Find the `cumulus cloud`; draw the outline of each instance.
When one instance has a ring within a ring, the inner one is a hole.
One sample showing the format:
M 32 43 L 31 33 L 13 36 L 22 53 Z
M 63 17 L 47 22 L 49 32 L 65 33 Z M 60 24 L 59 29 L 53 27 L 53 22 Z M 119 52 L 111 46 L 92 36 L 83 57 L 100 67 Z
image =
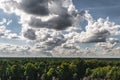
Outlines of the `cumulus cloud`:
M 19 4 L 20 9 L 21 9 L 30 14 L 37 15 L 44 16 L 49 14 L 48 5 L 48 0 L 21 0 L 21 2 Z
M 42 1 L 36 0 L 22 0 L 18 2 L 16 1 L 11 0 L 13 1 L 11 1 L 1 2 L 5 4 L 2 4 L 1 8 L 9 12 L 15 13 L 21 17 L 23 16 L 24 15 L 29 15 L 29 18 L 31 18 L 27 20 L 27 24 L 32 27 L 43 28 L 57 29 L 58 30 L 64 29 L 68 27 L 73 26 L 73 23 L 75 26 L 76 21 L 73 20 L 79 19 L 78 16 L 81 17 L 78 15 L 82 15 L 85 13 L 81 12 L 81 13 L 77 11 L 72 3 L 72 0 L 69 1 L 67 0 L 56 1 L 52 0 L 40 0 Z M 52 18 L 51 18 L 46 21 L 42 21 L 47 17 L 51 17 L 49 16 L 53 15 Z M 9 11 L 7 10 L 9 7 Z M 15 10 L 10 10 L 13 9 Z M 21 19 L 23 20 L 22 17 Z M 20 14 L 18 13 L 22 13 Z M 44 19 L 43 17 L 44 15 Z M 23 15 L 22 14 L 23 13 Z
M 32 29 L 27 29 L 24 33 L 23 31 L 23 35 L 26 39 L 27 38 L 31 40 L 35 40 L 36 38 L 35 31 Z
M 29 46 L 23 45 L 25 46 L 20 46 L 16 45 L 6 44 L 0 43 L 1 47 L 0 45 L 0 57 L 50 57 L 53 55 L 51 53 L 42 51 L 39 49 L 39 51 L 35 50 L 35 49 Z M 41 51 L 41 55 L 40 53 Z
M 110 44 L 119 43 L 119 39 L 115 38 L 109 38 L 105 41 L 110 43 L 112 43 Z
M 112 43 L 114 44 L 107 42 L 108 43 L 104 42 L 103 42 L 101 43 L 97 43 L 96 46 L 100 47 L 106 50 L 111 49 L 115 47 L 116 43 Z
M 75 17 L 73 14 L 74 11 L 74 14 L 78 14 L 76 10 L 75 12 L 75 8 L 73 12 L 72 10 L 71 14 L 69 13 L 70 11 L 69 6 L 67 6 L 67 7 L 63 5 L 64 1 L 48 1 L 49 5 L 48 7 L 49 11 L 49 15 L 52 14 L 56 15 L 57 16 L 53 17 L 46 21 L 42 21 L 42 20 L 34 16 L 34 18 L 31 18 L 30 22 L 29 23 L 30 26 L 40 28 L 47 28 L 60 30 L 65 29 L 68 27 L 72 26 L 74 22 L 73 21 Z M 69 8 L 69 12 L 68 10 Z
M 64 38 L 63 34 L 62 34 L 58 32 L 54 32 L 51 36 L 51 38 L 47 38 L 49 39 L 45 42 L 46 45 L 51 46 L 52 49 L 57 46 L 62 46 L 60 45 L 66 41 Z
M 120 31 L 119 29 L 120 27 L 119 25 L 115 25 L 114 23 L 109 21 L 109 18 L 104 19 L 100 18 L 96 20 L 94 20 L 90 14 L 86 11 L 86 13 L 84 15 L 85 21 L 86 19 L 88 23 L 86 27 L 85 26 L 85 31 L 82 30 L 81 32 L 71 32 L 70 34 L 66 34 L 66 36 L 70 36 L 76 40 L 80 42 L 107 42 L 108 38 L 109 38 L 114 35 L 119 35 Z M 74 33 L 74 37 L 73 35 Z
M 63 30 L 70 26 L 70 27 L 74 25 L 75 26 L 79 26 L 76 24 L 80 24 L 77 22 L 79 21 L 83 18 L 84 12 L 83 10 L 80 14 L 77 10 L 76 11 L 74 4 L 73 6 L 72 0 L 69 1 L 67 0 L 56 1 L 52 0 L 40 0 L 42 1 L 37 0 L 33 1 L 34 0 L 19 0 L 17 1 L 13 0 L 9 1 L 11 0 L 6 1 L 8 0 L 4 1 L 0 1 L 2 5 L 3 6 L 0 6 L 5 12 L 10 13 L 14 13 L 19 16 L 20 16 L 20 24 L 22 24 L 22 30 L 21 32 L 23 37 L 27 38 L 31 40 L 36 40 L 37 42 L 38 38 L 35 38 L 39 36 L 37 33 L 39 30 L 39 29 L 44 28 L 60 30 Z M 33 28 L 35 29 L 32 29 Z M 54 33 L 54 30 L 53 31 Z
M 57 31 L 50 33 L 52 34 L 48 33 L 45 33 L 45 31 L 43 35 L 42 31 L 38 31 L 37 33 L 38 37 L 37 38 L 36 48 L 38 49 L 43 48 L 47 50 L 51 50 L 55 48 L 57 46 L 61 46 L 63 42 L 64 43 L 66 40 L 67 39 L 65 39 L 63 34 L 60 32 L 55 32 Z M 40 35 L 38 35 L 38 34 L 39 34 Z
M 69 15 L 65 14 L 67 15 L 63 15 L 61 16 L 55 17 L 47 21 L 41 21 L 41 19 L 31 19 L 31 22 L 30 20 L 29 25 L 37 28 L 47 28 L 51 29 L 62 30 L 69 26 L 72 26 L 72 19 Z
M 9 13 L 13 13 L 15 11 L 17 4 L 18 3 L 14 0 L 1 0 L 0 3 L 0 5 L 1 3 L 0 8 L 4 10 L 2 11 Z M 11 6 L 12 6 L 12 7 L 11 8 Z

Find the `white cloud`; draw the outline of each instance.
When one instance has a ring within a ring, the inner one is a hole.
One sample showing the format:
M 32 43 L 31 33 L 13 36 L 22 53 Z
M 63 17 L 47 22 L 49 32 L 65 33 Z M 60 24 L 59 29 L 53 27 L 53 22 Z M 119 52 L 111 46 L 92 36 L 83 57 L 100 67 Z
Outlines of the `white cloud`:
M 97 43 L 96 46 L 99 47 L 103 48 L 104 50 L 113 49 L 115 47 L 116 43 L 112 43 L 114 44 L 107 42 L 108 43 L 104 42 L 100 42 L 102 43 Z
M 85 16 L 84 14 L 85 21 L 86 19 L 88 23 L 86 27 L 85 26 L 85 31 L 81 30 L 79 31 L 81 32 L 72 31 L 68 34 L 65 35 L 67 38 L 70 37 L 78 42 L 106 42 L 110 37 L 115 35 L 120 35 L 119 32 L 120 34 L 120 30 L 118 29 L 120 29 L 120 25 L 115 25 L 115 23 L 109 21 L 109 18 L 104 19 L 100 18 L 96 20 L 94 20 L 90 14 L 86 11 Z

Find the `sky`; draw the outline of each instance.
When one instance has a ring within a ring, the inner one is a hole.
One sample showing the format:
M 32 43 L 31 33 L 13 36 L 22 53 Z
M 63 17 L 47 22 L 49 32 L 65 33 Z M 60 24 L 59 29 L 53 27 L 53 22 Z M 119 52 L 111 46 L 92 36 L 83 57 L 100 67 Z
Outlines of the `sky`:
M 120 1 L 118 0 L 85 0 L 31 0 L 0 0 L 0 57 L 78 57 L 105 58 L 120 58 L 120 42 L 119 44 L 120 38 Z

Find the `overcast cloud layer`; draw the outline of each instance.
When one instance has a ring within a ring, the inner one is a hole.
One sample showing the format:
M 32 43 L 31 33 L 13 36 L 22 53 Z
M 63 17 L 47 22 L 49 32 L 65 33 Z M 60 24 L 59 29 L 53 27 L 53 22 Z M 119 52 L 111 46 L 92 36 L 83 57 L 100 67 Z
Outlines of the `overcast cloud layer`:
M 34 45 L 30 46 L 24 46 L 5 44 L 1 44 L 0 51 L 2 53 L 4 53 L 4 56 L 10 55 L 13 56 L 18 56 L 26 57 L 24 56 L 43 57 L 47 56 L 50 57 L 100 57 L 104 57 L 104 55 L 108 57 L 116 57 L 120 51 L 119 44 L 119 39 L 114 37 L 115 36 L 119 36 L 120 34 L 120 25 L 116 25 L 114 22 L 110 22 L 108 16 L 106 19 L 98 18 L 96 21 L 87 10 L 78 11 L 73 4 L 72 0 L 22 0 L 1 0 L 0 3 L 0 8 L 4 10 L 4 12 L 11 14 L 13 13 L 20 17 L 19 20 L 19 24 L 21 24 L 22 28 L 21 33 L 19 34 L 14 33 L 10 33 L 11 31 L 6 29 L 5 24 L 9 25 L 12 21 L 10 20 L 3 19 L 0 23 L 0 37 L 2 38 L 6 38 L 23 40 L 34 43 Z M 85 26 L 85 30 L 78 24 L 83 21 L 87 21 L 88 24 Z M 86 44 L 85 49 L 83 45 L 83 44 Z M 17 54 L 14 53 L 17 52 Z M 100 53 L 102 52 L 103 54 Z

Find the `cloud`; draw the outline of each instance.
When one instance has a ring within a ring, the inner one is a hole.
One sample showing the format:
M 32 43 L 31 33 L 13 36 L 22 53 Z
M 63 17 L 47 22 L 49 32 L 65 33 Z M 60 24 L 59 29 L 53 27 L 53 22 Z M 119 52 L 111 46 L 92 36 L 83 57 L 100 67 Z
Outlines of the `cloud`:
M 2 8 L 4 12 L 10 13 L 14 13 L 17 5 L 17 2 L 13 0 L 1 0 L 0 3 L 1 5 L 0 6 L 1 10 Z
M 55 17 L 47 21 L 41 21 L 41 19 L 31 19 L 31 22 L 30 20 L 29 25 L 37 28 L 47 28 L 51 29 L 62 30 L 68 27 L 68 26 L 72 26 L 72 18 L 68 15 L 64 15 L 56 17 Z
M 46 45 L 51 47 L 52 49 L 56 47 L 56 46 L 60 46 L 66 41 L 63 34 L 62 34 L 58 32 L 54 32 L 51 36 L 51 38 L 47 38 L 49 39 L 45 42 Z
M 119 44 L 119 39 L 115 38 L 113 38 L 113 36 L 118 35 L 119 35 L 120 29 L 119 31 L 120 26 L 119 25 L 115 25 L 115 23 L 109 21 L 109 18 L 104 19 L 100 18 L 96 20 L 94 20 L 90 14 L 86 11 L 85 15 L 84 13 L 85 17 L 84 15 L 85 21 L 86 19 L 88 23 L 86 27 L 85 25 L 85 30 L 80 30 L 79 32 L 75 31 L 71 31 L 66 34 L 64 34 L 66 41 L 67 42 L 63 43 L 61 47 L 70 49 L 75 47 L 76 45 L 73 44 L 79 44 L 79 46 L 82 42 L 82 44 L 89 43 L 87 44 L 91 43 L 100 44 L 102 45 L 103 43 L 104 47 L 102 47 L 103 50 L 107 49 L 105 50 L 107 50 L 111 48 L 114 49 L 114 47 L 118 46 L 115 44 Z M 80 51 L 77 49 L 81 49 L 82 48 L 78 48 L 74 50 Z M 100 51 L 98 50 L 96 51 L 99 51 L 95 53 L 97 53 Z M 100 47 L 102 46 L 98 46 Z M 101 48 L 99 48 L 97 48 L 99 49 Z
M 35 31 L 32 29 L 27 29 L 24 33 L 23 31 L 23 35 L 26 39 L 27 38 L 31 40 L 35 40 L 36 38 Z
M 99 43 L 97 43 L 96 46 L 99 47 L 100 47 L 105 50 L 112 49 L 116 46 L 116 43 L 103 42 Z
M 115 38 L 109 38 L 105 41 L 110 43 L 112 43 L 110 44 L 119 43 L 119 39 Z
M 20 35 L 18 35 L 15 33 L 10 33 L 7 38 L 12 39 L 20 39 Z
M 77 12 L 77 10 L 76 10 L 71 2 L 67 5 L 69 6 L 61 5 L 62 2 L 60 1 L 51 1 L 53 2 L 49 3 L 48 8 L 50 10 L 49 13 L 52 16 L 48 15 L 47 17 L 41 17 L 37 15 L 31 14 L 33 15 L 27 15 L 29 17 L 27 21 L 25 22 L 27 26 L 22 25 L 24 26 L 22 27 L 26 27 L 28 26 L 32 28 L 34 28 L 35 31 L 31 33 L 37 34 L 35 36 L 37 37 L 36 40 L 39 44 L 41 44 L 43 43 L 48 46 L 53 44 L 53 46 L 59 46 L 57 45 L 56 41 L 57 42 L 59 43 L 59 41 L 55 40 L 57 39 L 49 35 L 52 33 L 54 33 L 54 30 L 45 30 L 46 32 L 45 34 L 44 31 L 42 33 L 38 34 L 39 30 L 43 30 L 41 28 L 55 29 L 59 30 L 63 29 L 63 30 L 67 28 L 69 26 L 77 26 L 79 25 L 73 25 L 80 22 L 80 21 L 87 20 L 88 24 L 85 28 L 85 31 L 74 32 L 68 31 L 66 32 L 69 34 L 63 34 L 63 33 L 61 34 L 67 36 L 64 38 L 63 39 L 65 39 L 65 42 L 63 40 L 62 45 L 63 43 L 67 43 L 67 45 L 70 41 L 71 43 L 82 42 L 90 42 L 88 43 L 95 42 L 106 42 L 107 39 L 112 35 L 120 34 L 119 33 L 119 25 L 115 25 L 114 23 L 110 22 L 108 18 L 106 19 L 99 18 L 98 20 L 94 20 L 90 14 L 86 11 Z M 21 20 L 24 21 L 23 15 Z M 38 42 L 42 40 L 44 42 Z M 45 18 L 49 18 L 47 19 L 45 21 Z M 31 38 L 27 37 L 25 37 L 29 39 Z M 53 9 L 51 8 L 55 8 L 55 9 Z M 58 9 L 56 9 L 56 8 L 60 8 Z M 24 31 L 27 33 L 26 31 L 28 30 Z M 60 40 L 61 42 L 62 40 L 62 39 Z M 25 15 L 27 14 L 23 14 Z M 47 32 L 48 34 L 46 34 Z M 58 7 L 55 7 L 56 6 Z M 58 10 L 60 11 L 57 11 Z M 79 27 L 80 29 L 80 26 Z
M 60 30 L 67 29 L 65 28 L 70 27 L 74 25 L 76 24 L 74 23 L 78 23 L 75 20 L 80 18 L 81 17 L 77 18 L 78 17 L 80 14 L 75 8 L 71 0 L 70 1 L 64 0 L 59 1 L 49 0 L 40 0 L 42 1 L 36 0 L 24 0 L 18 1 L 20 2 L 14 1 L 12 0 L 11 2 L 9 1 L 4 2 L 0 3 L 4 6 L 1 6 L 2 9 L 7 12 L 8 10 L 8 13 L 14 13 L 21 17 L 22 22 L 23 21 L 26 21 L 26 19 L 22 18 L 23 14 L 25 17 L 25 15 L 29 17 L 29 19 L 28 19 L 26 24 L 29 24 L 30 27 L 45 28 L 55 29 Z M 46 21 L 42 21 L 47 17 L 51 17 L 49 16 L 53 15 L 52 18 L 51 18 Z M 9 10 L 6 9 L 10 8 L 9 9 Z M 78 16 L 76 16 L 77 14 Z M 44 15 L 44 19 L 43 17 Z M 19 14 L 20 13 L 22 14 Z
M 109 21 L 109 18 L 105 19 L 100 18 L 96 20 L 93 19 L 91 15 L 87 12 L 85 14 L 85 21 L 86 19 L 88 23 L 86 27 L 85 26 L 85 31 L 81 31 L 81 32 L 78 37 L 80 42 L 106 42 L 107 39 L 112 35 L 119 35 L 120 31 L 119 29 L 120 27 L 119 25 L 115 25 L 114 23 Z
M 100 30 L 102 31 L 97 31 L 91 32 L 87 31 L 89 32 L 81 32 L 80 38 L 81 36 L 81 42 L 105 42 L 107 37 L 107 35 L 108 37 L 110 33 L 108 32 L 110 31 L 104 30 Z
M 49 14 L 48 5 L 48 0 L 21 0 L 21 2 L 19 4 L 20 9 L 21 9 L 26 12 L 30 14 L 37 15 L 44 16 Z
M 60 32 L 58 32 L 56 31 L 51 33 L 51 34 L 47 32 L 42 33 L 42 31 L 38 31 L 37 34 L 37 43 L 35 44 L 37 49 L 44 48 L 46 50 L 51 50 L 55 48 L 56 46 L 60 46 L 67 40 L 63 37 L 65 36 Z
M 42 51 L 41 52 L 40 48 L 38 52 L 37 50 L 32 48 L 33 47 L 27 46 L 24 45 L 24 46 L 15 45 L 7 44 L 0 43 L 1 47 L 0 45 L 0 57 L 50 57 L 53 55 L 51 53 Z
M 67 8 L 63 6 L 63 3 L 65 2 L 61 1 L 48 1 L 49 5 L 48 10 L 49 8 L 49 14 L 53 14 L 57 16 L 56 17 L 52 17 L 52 18 L 46 21 L 42 21 L 42 20 L 34 16 L 34 18 L 31 18 L 30 22 L 29 23 L 30 26 L 40 28 L 47 28 L 59 30 L 67 29 L 65 28 L 69 27 L 73 25 L 73 22 L 74 18 L 72 13 L 71 15 L 68 11 L 68 6 Z M 77 15 L 77 12 L 76 13 Z
M 83 19 L 83 15 L 86 13 L 84 11 L 80 12 L 78 12 L 75 8 L 75 7 L 72 2 L 72 0 L 69 1 L 67 0 L 56 1 L 52 0 L 40 0 L 42 1 L 37 0 L 33 1 L 34 0 L 20 0 L 16 1 L 13 0 L 9 1 L 1 1 L 2 6 L 0 6 L 5 12 L 10 13 L 14 13 L 20 17 L 20 22 L 19 22 L 22 26 L 22 30 L 21 32 L 23 37 L 28 38 L 30 40 L 37 40 L 39 39 L 35 37 L 37 37 L 40 35 L 36 35 L 37 31 L 42 28 L 52 29 L 59 30 L 63 30 L 67 28 L 67 27 L 78 26 L 80 20 Z M 54 33 L 54 30 L 50 30 L 53 31 Z
M 46 49 L 41 47 L 40 49 L 40 47 L 37 49 L 38 46 L 37 45 L 33 46 L 21 46 L 17 45 L 5 44 L 0 43 L 1 47 L 0 45 L 0 57 L 89 57 L 87 58 L 91 57 L 95 57 L 98 58 L 96 57 L 102 58 L 100 57 L 105 58 L 111 57 L 112 58 L 119 57 L 120 48 L 119 47 L 112 49 L 110 48 L 106 50 L 100 49 L 100 47 L 101 45 L 106 47 L 115 46 L 108 43 L 102 43 L 98 45 L 100 46 L 92 47 L 84 48 L 84 49 L 80 47 L 77 46 L 80 44 L 73 44 L 72 46 L 68 45 L 70 46 L 66 45 L 66 49 L 64 45 L 64 47 L 59 46 L 55 47 L 52 51 L 47 50 L 46 52 Z M 74 48 L 73 46 L 74 45 Z

